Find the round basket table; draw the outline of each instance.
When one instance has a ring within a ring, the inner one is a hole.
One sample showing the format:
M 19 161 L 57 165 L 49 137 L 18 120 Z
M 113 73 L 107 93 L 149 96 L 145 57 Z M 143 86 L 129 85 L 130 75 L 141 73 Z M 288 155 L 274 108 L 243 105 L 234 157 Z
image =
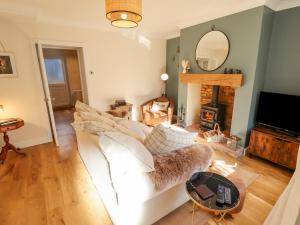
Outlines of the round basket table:
M 210 213 L 214 213 L 214 221 L 218 224 L 225 223 L 226 225 L 226 221 L 224 218 L 226 214 L 231 212 L 239 206 L 240 202 L 240 196 L 239 191 L 235 185 L 229 180 L 225 177 L 215 173 L 209 172 L 198 172 L 193 175 L 186 183 L 186 191 L 193 203 L 192 224 L 194 225 L 194 219 L 196 206 L 203 210 Z M 216 202 L 218 185 L 222 185 L 231 189 L 231 205 L 225 204 L 221 205 Z M 194 188 L 200 185 L 206 185 L 214 194 L 213 196 L 205 200 L 202 199 L 197 193 Z

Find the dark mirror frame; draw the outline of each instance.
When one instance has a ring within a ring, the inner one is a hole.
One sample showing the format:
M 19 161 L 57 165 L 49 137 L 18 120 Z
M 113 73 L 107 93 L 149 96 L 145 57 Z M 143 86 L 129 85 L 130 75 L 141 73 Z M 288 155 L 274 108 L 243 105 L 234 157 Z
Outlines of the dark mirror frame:
M 198 67 L 202 70 L 207 72 L 211 72 L 216 70 L 223 66 L 227 59 L 228 59 L 230 51 L 230 42 L 228 36 L 222 31 L 213 29 L 207 32 L 203 35 L 201 37 L 197 43 L 195 50 L 195 56 L 194 58 Z M 212 31 L 217 31 L 223 33 L 226 38 L 228 42 L 228 50 L 227 55 L 222 64 L 219 65 L 216 69 L 212 70 L 206 70 L 200 67 L 200 66 L 197 61 L 197 48 L 200 42 L 204 36 L 211 32 L 214 32 Z

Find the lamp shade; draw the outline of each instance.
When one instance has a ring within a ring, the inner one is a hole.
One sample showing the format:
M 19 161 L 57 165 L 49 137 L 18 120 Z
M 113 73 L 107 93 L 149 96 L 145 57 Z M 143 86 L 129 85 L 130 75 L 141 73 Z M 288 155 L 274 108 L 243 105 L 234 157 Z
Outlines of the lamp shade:
M 4 108 L 3 105 L 0 105 L 0 113 L 4 112 Z
M 142 19 L 142 0 L 106 0 L 106 17 L 111 23 L 114 26 L 122 28 L 132 28 L 137 26 L 138 24 Z
M 169 76 L 167 76 L 169 75 L 165 73 L 161 75 L 161 80 L 166 81 L 167 81 Z

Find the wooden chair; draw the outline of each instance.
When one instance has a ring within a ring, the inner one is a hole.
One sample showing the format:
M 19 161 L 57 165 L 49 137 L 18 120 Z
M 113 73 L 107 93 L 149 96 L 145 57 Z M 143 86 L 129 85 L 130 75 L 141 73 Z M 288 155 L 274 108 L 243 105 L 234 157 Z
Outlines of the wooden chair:
M 171 124 L 172 118 L 174 111 L 174 102 L 171 98 L 167 98 L 167 97 L 162 96 L 154 99 L 152 99 L 150 100 L 141 105 L 142 119 L 144 124 L 148 125 L 149 126 L 155 126 L 162 123 L 166 122 L 170 124 Z M 169 102 L 169 105 L 166 111 L 159 111 L 155 112 L 151 111 L 152 106 L 154 101 L 159 102 Z

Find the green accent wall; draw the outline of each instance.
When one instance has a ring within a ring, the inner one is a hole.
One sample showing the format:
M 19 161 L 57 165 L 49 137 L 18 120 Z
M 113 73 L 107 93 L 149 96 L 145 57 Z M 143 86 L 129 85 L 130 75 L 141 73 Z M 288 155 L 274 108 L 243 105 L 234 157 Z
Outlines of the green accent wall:
M 257 109 L 257 105 L 259 98 L 259 93 L 264 90 L 265 80 L 265 76 L 266 72 L 270 46 L 272 31 L 273 19 L 275 12 L 269 8 L 264 6 L 263 13 L 261 31 L 260 35 L 259 50 L 256 65 L 256 72 L 254 82 L 251 102 L 249 118 L 248 125 L 248 131 L 249 131 L 254 127 L 255 123 L 255 117 Z M 248 135 L 246 139 L 248 142 L 249 135 Z
M 179 62 L 180 46 L 179 48 L 180 42 L 180 38 L 175 38 L 167 40 L 167 47 L 166 51 L 167 51 L 166 57 L 167 55 L 166 63 L 167 61 L 166 71 L 169 76 L 169 78 L 167 82 L 166 90 L 167 96 L 173 98 L 175 106 L 175 114 L 177 111 L 178 100 L 178 96 L 179 70 Z
M 215 29 L 222 31 L 227 35 L 230 43 L 230 52 L 228 57 L 223 66 L 217 70 L 210 73 L 223 73 L 225 68 L 236 68 L 241 69 L 244 75 L 244 84 L 242 88 L 237 88 L 235 97 L 233 118 L 232 122 L 231 133 L 242 137 L 245 144 L 246 138 L 249 131 L 249 120 L 251 108 L 255 78 L 257 70 L 256 65 L 258 59 L 263 16 L 266 8 L 262 6 L 235 14 L 190 27 L 181 30 L 180 35 L 180 56 L 179 60 L 185 59 L 189 60 L 192 69 L 192 73 L 209 73 L 200 69 L 197 65 L 195 59 L 195 49 L 198 42 L 203 35 L 211 30 L 211 26 L 215 24 Z M 179 88 L 178 105 L 183 104 L 186 106 L 187 94 L 187 85 L 179 83 Z M 182 70 L 180 66 L 180 71 Z
M 293 8 L 277 12 L 274 11 L 265 6 L 262 6 L 235 14 L 220 18 L 194 26 L 182 29 L 180 33 L 180 39 L 175 39 L 180 42 L 179 63 L 183 59 L 189 60 L 192 69 L 192 73 L 209 73 L 202 70 L 197 66 L 195 58 L 195 49 L 198 42 L 203 35 L 211 30 L 211 26 L 215 25 L 216 29 L 224 32 L 228 37 L 230 44 L 230 53 L 225 63 L 217 70 L 210 73 L 223 73 L 225 68 L 236 68 L 241 69 L 244 75 L 244 85 L 236 90 L 232 122 L 231 133 L 242 137 L 244 145 L 248 144 L 250 132 L 254 125 L 259 94 L 262 90 L 296 95 L 300 95 L 300 46 L 299 42 L 300 38 L 300 7 Z M 178 105 L 183 104 L 186 108 L 187 100 L 187 85 L 183 84 L 178 81 Z M 179 75 L 182 70 L 180 63 L 179 64 Z M 169 58 L 169 51 L 166 52 Z
M 300 7 L 297 7 L 281 11 L 275 13 L 274 19 L 270 50 L 267 70 L 264 87 L 265 91 L 275 92 L 289 94 L 300 95 Z

